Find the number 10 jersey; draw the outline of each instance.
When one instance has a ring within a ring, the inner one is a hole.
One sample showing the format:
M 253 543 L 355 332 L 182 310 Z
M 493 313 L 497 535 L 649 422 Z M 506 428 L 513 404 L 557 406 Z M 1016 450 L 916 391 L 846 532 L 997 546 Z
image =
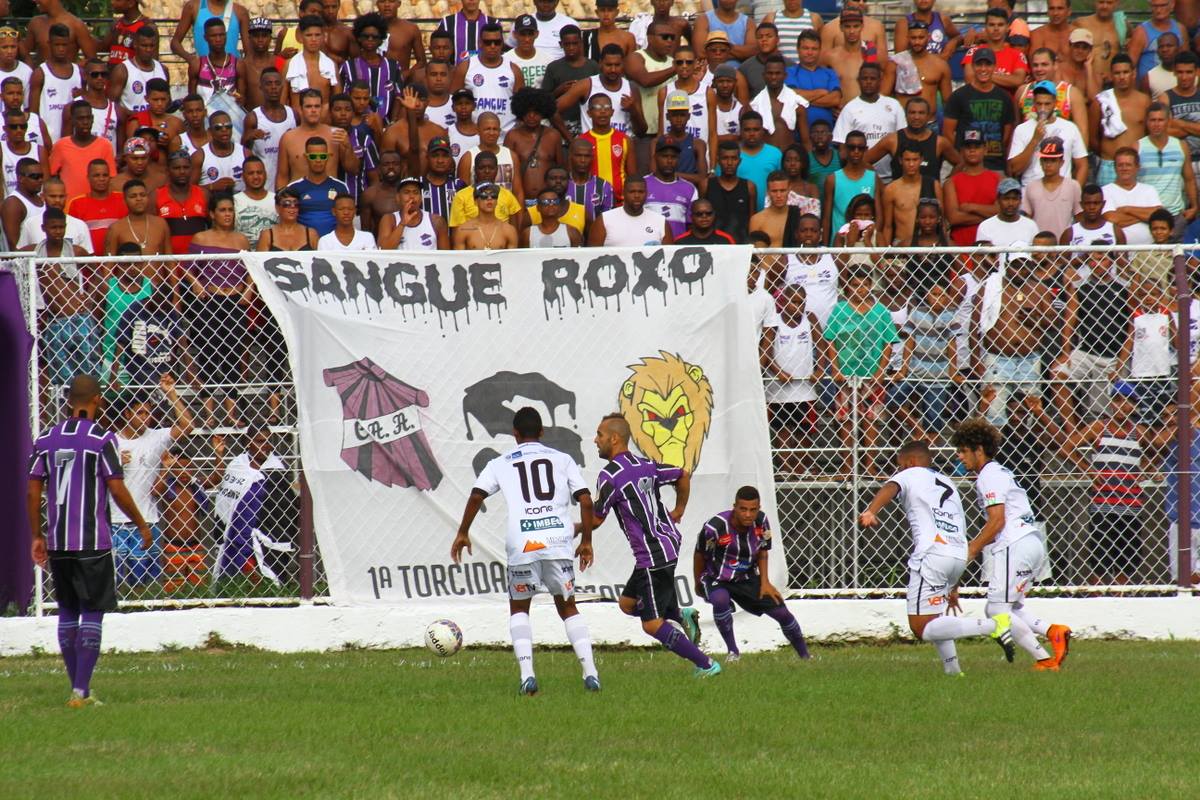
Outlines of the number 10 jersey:
M 503 494 L 508 510 L 506 541 L 507 560 L 509 565 L 521 564 L 550 559 L 574 560 L 574 524 L 570 509 L 572 499 L 588 489 L 578 466 L 570 456 L 537 442 L 527 442 L 489 462 L 479 475 L 473 487 L 490 496 L 498 491 Z

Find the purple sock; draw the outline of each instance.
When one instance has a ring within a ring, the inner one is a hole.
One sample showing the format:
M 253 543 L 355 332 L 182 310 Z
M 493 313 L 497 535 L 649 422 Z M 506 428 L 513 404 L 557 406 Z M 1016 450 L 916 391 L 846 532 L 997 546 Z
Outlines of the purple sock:
M 58 627 L 57 631 L 61 654 L 72 686 L 74 686 L 77 658 L 77 641 L 79 630 L 79 612 L 60 609 L 58 616 Z
M 90 695 L 90 681 L 100 655 L 101 641 L 101 628 L 103 612 L 82 611 L 78 637 L 76 669 L 72 687 L 82 693 L 85 697 Z
M 785 605 L 779 605 L 766 613 L 778 622 L 785 636 L 800 658 L 806 659 L 810 657 L 805 640 L 798 622 Z
M 664 622 L 653 636 L 658 640 L 668 649 L 677 655 L 693 662 L 696 666 L 706 669 L 710 667 L 712 663 L 711 659 L 689 640 L 685 634 L 673 625 Z
M 709 599 L 713 607 L 714 621 L 727 647 L 729 653 L 738 655 L 739 651 L 734 634 L 731 601 L 728 593 L 725 589 L 713 588 L 709 590 Z

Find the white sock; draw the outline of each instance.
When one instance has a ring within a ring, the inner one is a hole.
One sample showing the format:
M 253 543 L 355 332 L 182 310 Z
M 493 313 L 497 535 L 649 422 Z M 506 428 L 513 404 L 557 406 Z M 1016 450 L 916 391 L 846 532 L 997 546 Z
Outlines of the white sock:
M 1033 631 L 1019 612 L 1018 608 L 1010 604 L 994 603 L 987 603 L 986 612 L 990 617 L 998 613 L 1008 613 L 1010 617 L 1011 630 L 1014 642 L 1022 649 L 1039 661 L 1050 657 L 1049 653 L 1042 647 Z
M 935 642 L 951 641 L 958 638 L 991 634 L 995 629 L 995 622 L 990 619 L 975 619 L 950 616 L 942 616 L 930 621 L 925 627 L 922 636 L 923 641 Z
M 517 613 L 511 615 L 509 625 L 514 651 L 520 670 L 522 683 L 528 678 L 534 677 L 532 647 L 533 647 L 531 622 L 528 613 Z
M 943 664 L 944 673 L 950 675 L 957 674 L 961 672 L 955 645 L 952 639 L 951 640 L 935 641 L 933 643 Z
M 1022 602 L 1013 606 L 1012 612 L 1014 616 L 1018 617 L 1035 633 L 1039 635 L 1045 636 L 1049 630 L 1050 624 L 1044 621 L 1031 612 Z
M 581 615 L 577 614 L 564 619 L 564 627 L 568 638 L 581 665 L 584 678 L 598 676 L 593 657 L 592 644 L 588 627 Z

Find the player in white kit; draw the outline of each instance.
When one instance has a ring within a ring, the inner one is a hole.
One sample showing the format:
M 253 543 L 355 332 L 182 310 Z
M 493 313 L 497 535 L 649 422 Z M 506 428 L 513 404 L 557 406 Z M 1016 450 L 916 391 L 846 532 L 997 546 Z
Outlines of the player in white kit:
M 1068 654 L 1071 631 L 1067 626 L 1045 622 L 1027 608 L 1025 598 L 1037 580 L 1048 577 L 1049 566 L 1044 533 L 1038 525 L 1026 493 L 1009 470 L 995 461 L 1002 438 L 999 430 L 984 419 L 970 419 L 962 422 L 950 439 L 958 458 L 968 471 L 976 473 L 978 503 L 986 518 L 981 531 L 968 545 L 968 561 L 983 553 L 983 576 L 987 586 L 987 614 L 991 617 L 1001 614 L 1011 614 L 1014 642 L 1037 660 L 1035 670 L 1058 671 Z M 1047 636 L 1055 653 L 1047 653 L 1036 636 Z M 951 596 L 951 607 L 957 607 L 957 595 L 955 591 Z
M 1009 663 L 1013 660 L 1014 651 L 1009 616 L 1003 613 L 984 620 L 947 616 L 949 592 L 959 581 L 967 563 L 966 520 L 960 496 L 951 480 L 931 468 L 932 454 L 926 442 L 912 441 L 900 448 L 897 454 L 898 472 L 883 485 L 859 519 L 863 527 L 876 527 L 881 509 L 898 496 L 901 500 L 913 539 L 913 551 L 908 562 L 910 574 L 907 590 L 907 609 L 910 628 L 916 637 L 933 644 L 942 660 L 944 672 L 949 675 L 962 675 L 954 642 L 958 638 L 988 635 L 1000 644 Z
M 567 635 L 582 668 L 585 688 L 590 691 L 600 691 L 589 631 L 574 601 L 574 555 L 579 557 L 581 572 L 592 564 L 592 528 L 594 519 L 591 496 L 577 464 L 570 456 L 539 443 L 544 429 L 539 412 L 526 406 L 513 415 L 513 433 L 518 447 L 490 461 L 481 471 L 469 497 L 450 555 L 457 565 L 464 549 L 473 554 L 469 528 L 486 498 L 501 491 L 508 509 L 506 543 L 510 605 L 510 632 L 521 675 L 520 694 L 533 696 L 538 690 L 532 659 L 532 629 L 529 612 L 532 597 L 541 590 L 552 594 Z M 579 503 L 582 523 L 581 543 L 574 545 L 575 526 L 569 511 L 572 500 Z

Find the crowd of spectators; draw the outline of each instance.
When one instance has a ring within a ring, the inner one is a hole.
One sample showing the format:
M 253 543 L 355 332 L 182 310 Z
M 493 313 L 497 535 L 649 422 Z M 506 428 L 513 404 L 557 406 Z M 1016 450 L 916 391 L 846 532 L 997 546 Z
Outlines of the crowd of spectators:
M 54 0 L 37 0 L 41 14 L 22 27 L 0 26 L 1 161 L 5 183 L 0 222 L 7 246 L 44 256 L 221 254 L 251 250 L 487 249 L 751 243 L 796 252 L 762 259 L 750 279 L 765 327 L 762 351 L 782 472 L 883 473 L 875 447 L 896 426 L 939 443 L 956 420 L 980 411 L 1018 436 L 1020 425 L 1037 424 L 1040 444 L 1102 476 L 1117 461 L 1136 471 L 1166 444 L 1176 318 L 1168 258 L 1091 251 L 1073 256 L 846 255 L 817 248 L 1148 244 L 1196 240 L 1200 146 L 1200 2 L 1151 0 L 1149 20 L 1137 22 L 1105 0 L 1086 16 L 1073 15 L 1069 0 L 1047 0 L 1046 24 L 1032 26 L 1005 0 L 988 0 L 982 25 L 957 25 L 930 0 L 920 0 L 889 29 L 858 0 L 825 19 L 793 0 L 748 15 L 732 0 L 685 19 L 665 0 L 625 25 L 614 0 L 596 0 L 596 23 L 581 24 L 545 0 L 514 20 L 492 19 L 471 0 L 425 35 L 397 0 L 379 0 L 376 11 L 343 21 L 333 0 L 299 0 L 296 23 L 257 18 L 233 0 L 186 0 L 168 48 L 186 66 L 185 85 L 171 85 L 161 32 L 134 0 L 113 0 L 114 21 L 92 29 Z M 122 386 L 155 387 L 167 373 L 199 388 L 207 427 L 245 424 L 233 390 L 251 380 L 281 383 L 287 374 L 279 333 L 237 260 L 114 261 L 97 268 L 57 260 L 38 271 L 44 376 L 52 386 L 83 370 Z M 835 420 L 834 464 L 801 453 L 825 419 Z M 1106 478 L 1096 478 L 1097 519 L 1132 508 Z M 1137 566 L 1103 564 L 1109 575 Z

